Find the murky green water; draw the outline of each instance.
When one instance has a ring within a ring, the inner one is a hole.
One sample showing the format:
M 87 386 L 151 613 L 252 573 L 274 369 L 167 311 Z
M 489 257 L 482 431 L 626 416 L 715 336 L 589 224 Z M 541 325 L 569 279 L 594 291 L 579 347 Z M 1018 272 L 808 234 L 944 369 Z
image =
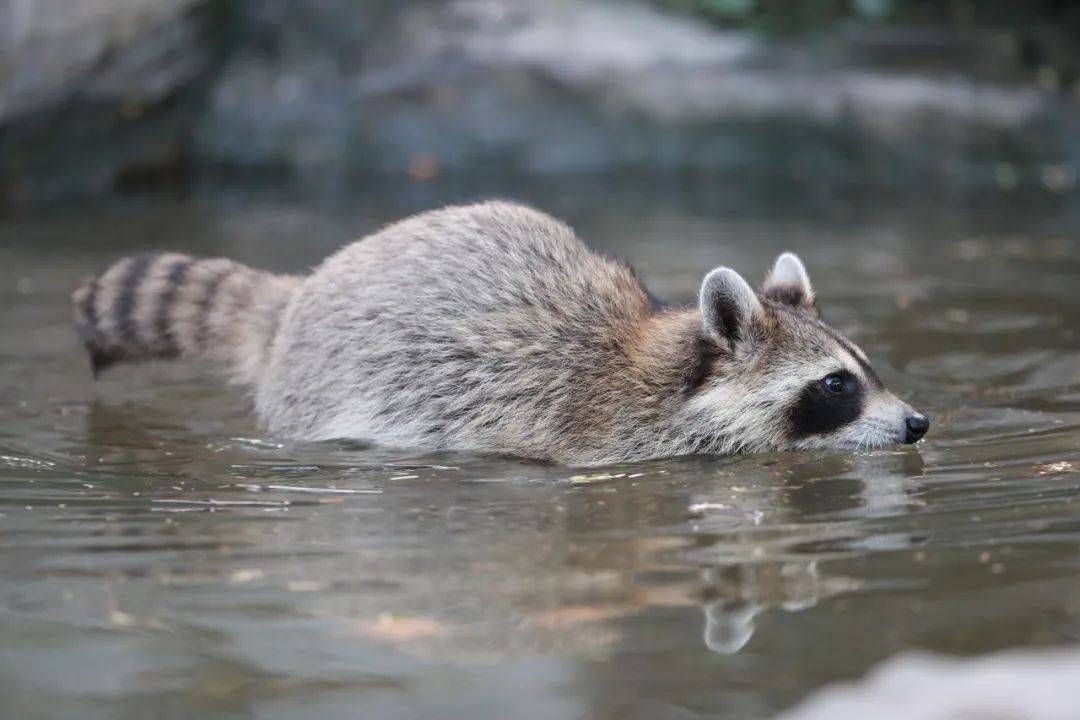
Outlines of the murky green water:
M 829 318 L 868 350 L 888 385 L 935 417 L 929 438 L 916 448 L 860 454 L 782 454 L 733 458 L 683 458 L 589 471 L 462 455 L 428 455 L 359 446 L 279 444 L 250 422 L 246 397 L 193 368 L 171 365 L 119 368 L 95 386 L 68 323 L 67 293 L 80 277 L 129 251 L 150 247 L 229 255 L 258 266 L 295 270 L 312 265 L 338 245 L 387 221 L 446 201 L 489 194 L 486 188 L 413 188 L 382 196 L 363 189 L 312 202 L 279 193 L 131 201 L 0 224 L 0 714 L 6 717 L 635 718 L 767 718 L 830 682 L 858 678 L 881 660 L 911 647 L 967 656 L 1007 648 L 1069 645 L 1080 640 L 1080 211 L 1061 197 L 1028 196 L 861 198 L 571 181 L 508 191 L 569 219 L 590 243 L 630 258 L 661 297 L 690 300 L 704 271 L 721 261 L 756 277 L 785 248 L 803 255 Z

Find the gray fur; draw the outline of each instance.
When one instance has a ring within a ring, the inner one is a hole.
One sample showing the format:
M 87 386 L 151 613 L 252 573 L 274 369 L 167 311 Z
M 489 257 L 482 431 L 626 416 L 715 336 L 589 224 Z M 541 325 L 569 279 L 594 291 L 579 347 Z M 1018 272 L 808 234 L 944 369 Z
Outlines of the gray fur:
M 444 209 L 412 217 L 342 249 L 304 279 L 269 276 L 223 260 L 197 262 L 177 273 L 182 256 L 166 255 L 150 264 L 149 280 L 133 283 L 127 259 L 76 293 L 77 307 L 85 307 L 87 294 L 97 298 L 92 314 L 76 311 L 90 349 L 128 359 L 168 356 L 165 351 L 177 345 L 183 355 L 210 358 L 227 366 L 237 381 L 254 385 L 256 413 L 276 435 L 306 439 L 354 438 L 409 448 L 471 450 L 589 464 L 703 452 L 718 453 L 801 447 L 850 447 L 898 442 L 903 436 L 903 417 L 912 410 L 883 389 L 870 397 L 864 417 L 830 436 L 792 440 L 784 417 L 802 386 L 842 367 L 862 375 L 860 358 L 809 310 L 814 297 L 801 262 L 789 253 L 780 258 L 770 281 L 785 292 L 758 295 L 732 269 L 713 270 L 702 285 L 700 308 L 654 310 L 646 291 L 628 267 L 590 252 L 565 225 L 540 212 L 498 202 Z M 123 336 L 107 309 L 119 304 L 120 279 L 137 290 L 134 331 Z M 183 276 L 183 287 L 169 288 L 168 277 Z

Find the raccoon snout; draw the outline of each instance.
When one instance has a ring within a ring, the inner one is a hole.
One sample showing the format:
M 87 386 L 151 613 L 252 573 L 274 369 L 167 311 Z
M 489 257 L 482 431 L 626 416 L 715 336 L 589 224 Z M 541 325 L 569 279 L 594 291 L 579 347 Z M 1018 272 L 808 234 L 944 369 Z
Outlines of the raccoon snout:
M 905 422 L 906 432 L 904 442 L 906 444 L 914 444 L 926 434 L 930 424 L 929 418 L 922 414 L 914 413 L 906 417 Z

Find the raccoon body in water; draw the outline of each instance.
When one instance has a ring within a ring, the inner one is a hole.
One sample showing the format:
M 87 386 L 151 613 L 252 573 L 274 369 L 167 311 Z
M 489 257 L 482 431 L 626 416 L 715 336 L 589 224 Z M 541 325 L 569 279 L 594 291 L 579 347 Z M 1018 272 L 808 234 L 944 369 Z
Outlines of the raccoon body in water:
M 197 259 L 170 253 L 124 258 L 74 293 L 76 323 L 96 373 L 117 362 L 159 358 L 202 358 L 223 366 L 234 381 L 254 387 L 256 413 L 273 434 L 304 440 L 351 438 L 400 447 L 501 453 L 581 465 L 689 454 L 823 448 L 852 449 L 915 442 L 925 434 L 929 421 L 884 388 L 862 350 L 821 321 L 804 265 L 790 252 L 780 256 L 758 292 L 731 268 L 715 268 L 703 278 L 697 308 L 656 308 L 631 268 L 586 249 L 569 227 L 538 211 L 509 203 L 494 202 L 427 212 L 402 221 L 341 249 L 306 277 L 273 275 L 224 259 Z

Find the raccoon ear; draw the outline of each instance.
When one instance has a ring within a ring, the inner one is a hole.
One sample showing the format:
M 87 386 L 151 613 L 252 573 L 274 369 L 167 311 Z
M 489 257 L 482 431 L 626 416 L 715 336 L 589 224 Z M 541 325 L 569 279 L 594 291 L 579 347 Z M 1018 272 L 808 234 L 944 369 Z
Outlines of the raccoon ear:
M 794 253 L 786 252 L 778 257 L 762 285 L 762 295 L 768 298 L 791 305 L 802 307 L 809 310 L 816 310 L 814 295 L 806 269 L 802 262 Z
M 734 343 L 749 337 L 749 325 L 764 312 L 754 289 L 735 271 L 726 267 L 720 267 L 711 271 L 705 278 L 700 290 L 699 303 L 704 329 L 714 339 Z

